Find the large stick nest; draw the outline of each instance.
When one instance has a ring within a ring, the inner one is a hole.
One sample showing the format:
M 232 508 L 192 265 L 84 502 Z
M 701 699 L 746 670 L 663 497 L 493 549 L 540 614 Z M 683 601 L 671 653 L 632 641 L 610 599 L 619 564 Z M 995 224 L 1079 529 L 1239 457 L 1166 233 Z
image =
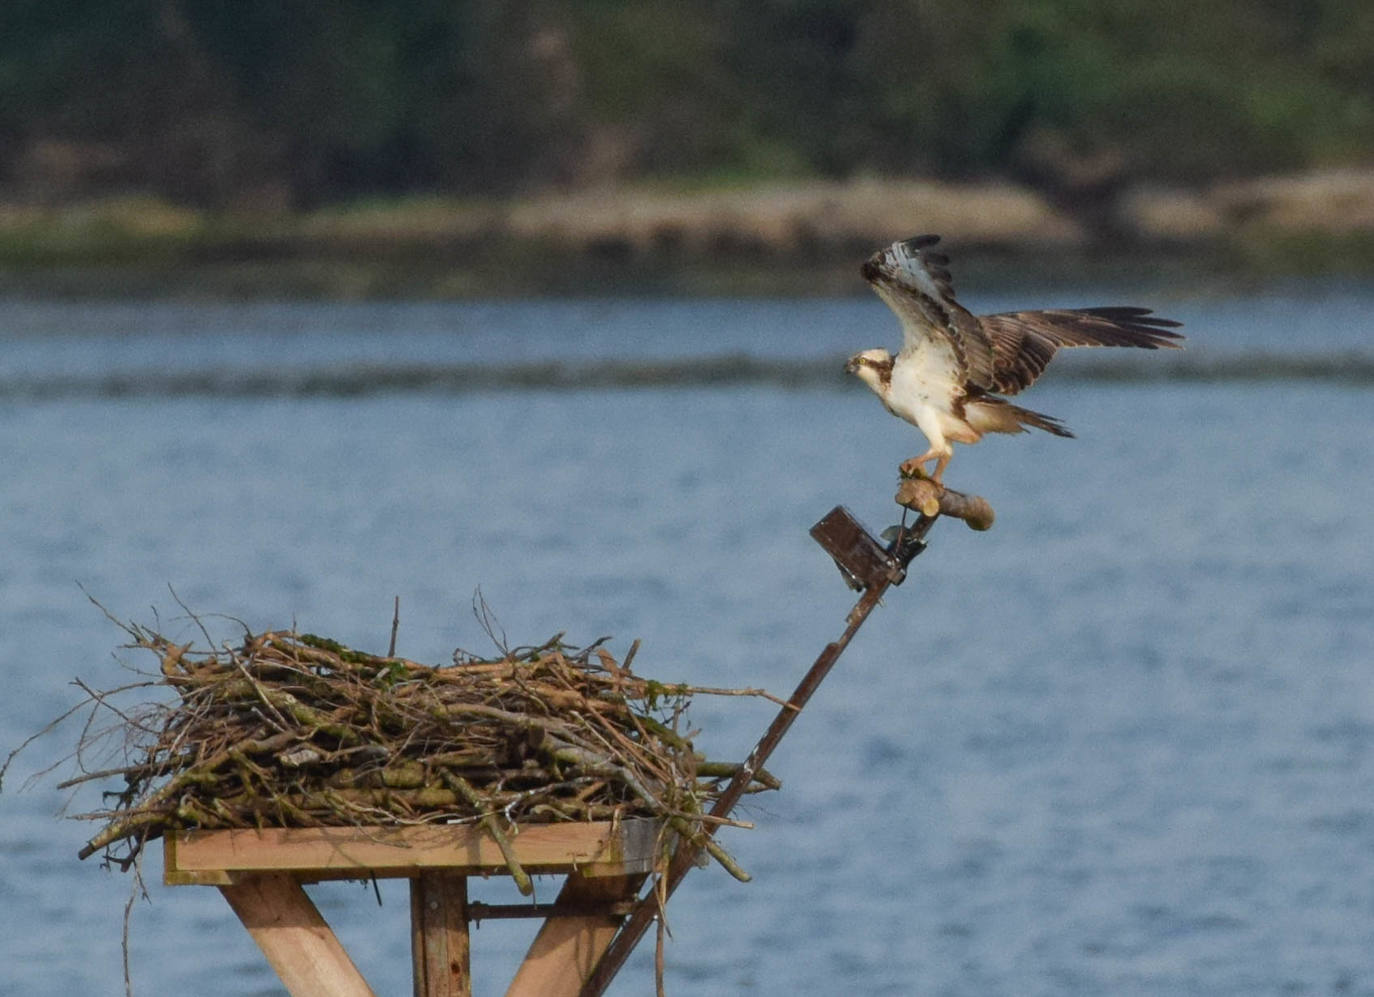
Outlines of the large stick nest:
M 109 694 L 86 690 L 97 711 L 114 711 L 123 734 L 124 765 L 84 774 L 63 784 L 121 776 L 124 788 L 104 794 L 114 805 L 85 817 L 105 822 L 80 852 L 82 858 L 102 851 L 106 860 L 127 868 L 147 842 L 175 829 L 480 822 L 498 838 L 512 824 L 654 816 L 730 863 L 700 831 L 711 801 L 739 765 L 708 762 L 695 751 L 682 717 L 693 693 L 760 694 L 757 690 L 722 690 L 663 684 L 635 675 L 599 644 L 576 650 L 556 638 L 540 646 L 516 649 L 489 661 L 459 652 L 452 666 L 435 667 L 396 657 L 369 655 L 316 636 L 281 630 L 247 635 L 240 643 L 198 650 L 135 624 L 122 624 L 133 639 L 129 646 L 156 653 L 162 674 L 153 682 L 176 690 L 171 700 L 126 712 L 112 705 Z M 772 776 L 760 771 L 751 788 L 777 788 Z M 90 722 L 82 742 L 95 737 Z

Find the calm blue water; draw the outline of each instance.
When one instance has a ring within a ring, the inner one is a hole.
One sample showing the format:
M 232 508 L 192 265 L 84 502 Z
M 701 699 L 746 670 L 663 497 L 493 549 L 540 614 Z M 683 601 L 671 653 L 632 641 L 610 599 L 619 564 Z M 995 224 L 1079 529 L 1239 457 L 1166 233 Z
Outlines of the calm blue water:
M 670 906 L 669 987 L 673 994 L 1374 994 L 1374 460 L 1374 387 L 1357 379 L 1100 380 L 1069 356 L 1026 399 L 1074 427 L 1080 438 L 1004 437 L 958 451 L 948 479 L 993 501 L 1000 519 L 986 535 L 941 522 L 907 583 L 874 615 L 769 765 L 786 786 L 747 807 L 758 828 L 722 836 L 756 881 L 742 886 L 715 868 L 692 873 Z M 880 303 L 856 301 L 227 306 L 0 303 L 0 745 L 13 746 L 74 700 L 73 676 L 107 689 L 128 680 L 119 631 L 86 601 L 78 583 L 116 614 L 193 636 L 169 589 L 198 612 L 317 631 L 366 648 L 385 648 L 394 596 L 401 596 L 400 652 L 432 662 L 488 643 L 470 608 L 479 586 L 512 643 L 614 634 L 617 651 L 641 638 L 637 670 L 665 679 L 790 691 L 854 601 L 806 529 L 839 502 L 877 530 L 894 521 L 895 465 L 921 444 L 855 383 L 754 381 L 634 388 L 253 392 L 243 385 L 273 372 L 524 365 L 798 355 L 818 362 L 898 338 Z M 54 817 L 67 795 L 21 783 L 68 752 L 79 731 L 71 726 L 20 756 L 0 796 L 0 994 L 122 994 L 119 930 L 131 880 L 74 857 L 94 826 Z M 131 966 L 137 993 L 279 994 L 275 978 L 214 889 L 162 887 L 159 855 L 149 854 L 149 899 L 134 905 Z M 1324 287 L 1247 298 L 1153 300 L 1189 326 L 1190 354 L 1242 366 L 1255 353 L 1370 360 L 1374 288 Z M 409 993 L 405 886 L 384 881 L 380 910 L 368 888 L 336 883 L 313 894 L 380 994 Z M 713 756 L 741 757 L 772 716 L 757 703 L 699 700 L 693 718 Z M 501 993 L 532 926 L 496 921 L 474 934 L 476 993 Z M 149 373 L 234 374 L 237 389 L 168 393 Z M 650 939 L 612 992 L 650 992 Z M 976 304 L 1095 304 L 1122 296 L 1091 291 Z M 516 893 L 492 881 L 477 898 L 509 903 Z M 69 802 L 74 812 L 100 806 L 89 791 Z

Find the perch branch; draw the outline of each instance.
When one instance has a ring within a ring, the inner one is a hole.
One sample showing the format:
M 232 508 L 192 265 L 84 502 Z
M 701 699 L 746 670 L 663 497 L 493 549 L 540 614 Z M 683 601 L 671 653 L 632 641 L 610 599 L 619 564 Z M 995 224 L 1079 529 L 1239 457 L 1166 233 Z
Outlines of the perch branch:
M 992 527 L 995 516 L 991 505 L 981 496 L 971 495 L 950 489 L 922 474 L 902 478 L 895 499 L 898 504 L 928 517 L 944 515 L 962 520 L 973 530 L 984 531 Z

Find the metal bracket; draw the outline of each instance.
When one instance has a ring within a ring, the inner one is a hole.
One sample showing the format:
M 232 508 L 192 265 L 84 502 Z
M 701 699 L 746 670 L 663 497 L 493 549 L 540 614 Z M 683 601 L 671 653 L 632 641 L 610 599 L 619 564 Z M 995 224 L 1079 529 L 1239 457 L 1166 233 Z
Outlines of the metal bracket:
M 925 531 L 919 528 L 923 520 L 918 520 L 916 525 L 906 524 L 893 525 L 882 532 L 881 538 L 888 543 L 887 549 L 904 569 L 912 560 L 926 549 L 928 545 L 924 539 Z M 896 578 L 892 584 L 900 585 L 903 578 Z
M 876 539 L 842 506 L 836 506 L 810 529 L 810 534 L 832 557 L 849 587 L 857 591 L 873 588 L 883 584 L 899 584 L 905 578 L 905 562 Z

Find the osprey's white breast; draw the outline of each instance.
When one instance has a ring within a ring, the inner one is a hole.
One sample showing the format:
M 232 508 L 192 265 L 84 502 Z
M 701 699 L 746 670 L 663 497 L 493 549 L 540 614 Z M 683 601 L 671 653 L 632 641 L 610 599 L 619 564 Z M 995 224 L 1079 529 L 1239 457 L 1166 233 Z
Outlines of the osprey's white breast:
M 945 340 L 927 338 L 920 341 L 914 348 L 902 351 L 894 360 L 886 403 L 893 413 L 917 425 L 934 442 L 945 431 L 946 417 L 953 417 L 953 402 L 964 393 L 960 370 L 952 348 Z

